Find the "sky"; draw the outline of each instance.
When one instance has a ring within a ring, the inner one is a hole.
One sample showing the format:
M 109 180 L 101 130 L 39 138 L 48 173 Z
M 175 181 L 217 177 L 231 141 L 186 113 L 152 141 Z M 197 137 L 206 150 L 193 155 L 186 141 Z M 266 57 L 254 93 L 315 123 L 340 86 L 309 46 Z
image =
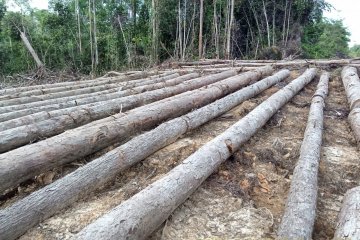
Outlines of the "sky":
M 360 22 L 360 1 L 356 0 L 326 0 L 335 8 L 329 12 L 325 12 L 324 16 L 330 19 L 342 19 L 344 23 L 351 35 L 350 40 L 351 38 L 350 46 L 353 46 L 355 44 L 360 44 L 360 27 L 358 26 Z M 40 9 L 46 9 L 48 4 L 48 0 L 30 0 L 31 6 Z
M 356 0 L 327 0 L 327 2 L 331 4 L 335 8 L 334 10 L 333 8 L 331 12 L 326 12 L 325 11 L 324 16 L 330 19 L 342 19 L 345 26 L 351 34 L 350 40 L 351 38 L 350 46 L 353 46 L 355 44 L 360 44 L 360 30 L 359 26 L 360 20 L 360 1 Z

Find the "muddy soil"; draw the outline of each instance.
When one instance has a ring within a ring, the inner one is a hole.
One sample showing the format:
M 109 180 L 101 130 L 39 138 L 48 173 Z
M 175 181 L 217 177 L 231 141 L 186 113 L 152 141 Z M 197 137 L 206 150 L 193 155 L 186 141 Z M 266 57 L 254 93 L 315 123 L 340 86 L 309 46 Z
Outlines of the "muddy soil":
M 311 98 L 319 78 L 316 78 L 277 113 L 270 120 L 260 131 L 214 173 L 204 183 L 189 199 L 176 210 L 162 226 L 148 238 L 153 240 L 172 239 L 273 239 L 281 219 L 294 167 L 299 155 L 300 147 L 306 125 Z M 222 116 L 187 134 L 174 143 L 162 149 L 118 176 L 115 180 L 89 196 L 31 229 L 19 239 L 69 239 L 84 227 L 109 210 L 132 196 L 161 177 L 193 153 L 200 147 L 224 131 L 272 94 L 284 86 L 284 81 L 238 106 Z M 359 168 L 356 163 L 359 155 L 355 141 L 347 121 L 348 107 L 344 90 L 337 73 L 331 80 L 328 99 L 326 101 L 323 149 L 319 175 L 319 197 L 314 239 L 331 239 L 333 235 L 337 216 L 343 195 L 347 189 L 356 186 L 360 179 Z M 4 201 L 0 207 L 4 207 L 19 199 L 40 187 L 40 183 L 36 182 L 26 186 L 27 190 Z M 67 174 L 77 168 L 76 164 L 84 164 L 91 158 L 62 169 L 54 169 L 55 174 L 49 182 Z M 291 76 L 285 83 L 298 76 L 303 71 L 293 71 Z M 46 184 L 46 175 L 42 184 Z

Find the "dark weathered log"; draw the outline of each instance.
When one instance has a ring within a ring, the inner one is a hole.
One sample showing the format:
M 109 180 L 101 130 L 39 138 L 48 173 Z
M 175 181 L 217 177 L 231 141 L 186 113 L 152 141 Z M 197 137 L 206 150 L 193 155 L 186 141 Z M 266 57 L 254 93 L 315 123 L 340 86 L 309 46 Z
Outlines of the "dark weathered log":
M 114 178 L 121 172 L 136 163 L 158 150 L 175 141 L 185 133 L 192 130 L 230 110 L 242 102 L 256 95 L 290 75 L 288 70 L 284 70 L 277 73 L 273 76 L 267 78 L 248 87 L 244 88 L 217 101 L 185 115 L 162 124 L 155 129 L 139 136 L 133 139 L 121 146 L 109 152 L 101 157 L 78 169 L 72 173 L 21 200 L 0 212 L 0 236 L 8 239 L 12 239 L 17 237 L 24 233 L 27 229 L 34 226 L 45 219 L 95 190 Z M 30 214 L 24 214 L 24 208 Z M 48 190 L 53 188 L 53 192 Z
M 165 76 L 154 78 L 140 79 L 129 82 L 124 82 L 119 84 L 117 88 L 96 92 L 70 96 L 55 98 L 51 97 L 50 99 L 46 100 L 47 95 L 41 96 L 34 96 L 26 98 L 15 99 L 8 102 L 10 105 L 2 107 L 0 107 L 0 114 L 6 113 L 18 110 L 28 109 L 36 107 L 54 104 L 58 104 L 73 100 L 90 97 L 99 96 L 105 94 L 109 94 L 120 91 L 133 88 L 162 82 L 178 77 L 178 74 L 168 74 Z M 12 103 L 18 104 L 15 102 L 24 102 L 24 104 L 15 105 L 11 105 Z
M 66 132 L 57 136 L 26 146 L 14 150 L 0 155 L 0 192 L 15 186 L 19 183 L 35 176 L 46 170 L 72 161 L 85 156 L 121 140 L 137 131 L 151 127 L 165 119 L 179 116 L 194 108 L 202 106 L 244 86 L 253 80 L 261 78 L 262 74 L 268 74 L 272 72 L 272 68 L 267 67 L 253 72 L 249 72 L 233 78 L 229 78 L 214 84 L 187 93 L 186 97 L 174 97 L 149 106 L 145 106 L 129 111 L 126 115 L 122 114 L 113 115 L 105 122 L 101 121 L 101 124 L 90 124 L 90 127 L 86 125 Z M 218 78 L 226 74 L 234 76 L 234 72 L 223 73 L 217 76 Z M 202 78 L 201 84 L 210 78 Z M 58 125 L 58 120 L 53 123 Z M 185 84 L 184 88 L 190 84 Z M 28 131 L 28 135 L 33 133 Z M 209 77 L 215 78 L 215 75 Z
M 358 143 L 359 145 L 360 143 L 360 81 L 359 77 L 357 73 L 357 69 L 353 67 L 345 67 L 342 72 L 342 79 L 346 94 L 347 94 L 347 98 L 350 105 L 350 112 L 348 118 L 353 132 Z
M 87 104 L 80 106 L 73 107 L 46 112 L 40 112 L 3 122 L 0 123 L 0 131 L 8 130 L 27 125 L 26 128 L 27 130 L 20 135 L 24 136 L 28 132 L 27 138 L 36 135 L 36 132 L 41 132 L 46 135 L 37 134 L 37 136 L 51 136 L 67 129 L 82 125 L 92 121 L 106 117 L 147 103 L 155 101 L 207 85 L 231 76 L 235 75 L 236 71 L 229 71 L 209 76 L 189 80 L 177 85 L 125 97 L 110 100 Z M 8 132 L 13 139 L 18 131 L 18 129 L 13 131 L 13 133 Z M 35 126 L 37 122 L 43 126 L 41 129 L 39 125 Z M 51 120 L 46 123 L 40 122 L 45 120 Z M 4 145 L 0 144 L 0 148 L 4 148 Z M 50 129 L 55 129 L 55 132 L 54 132 Z M 45 127 L 46 131 L 42 131 Z
M 316 210 L 318 186 L 318 170 L 321 153 L 323 122 L 323 109 L 328 91 L 329 73 L 326 72 L 322 74 L 316 91 L 313 97 L 309 113 L 308 121 L 300 151 L 300 156 L 295 168 L 291 182 L 290 190 L 287 201 L 284 213 L 278 232 L 278 239 L 312 239 L 312 233 L 316 215 Z
M 336 227 L 336 231 L 333 239 L 346 239 L 351 240 L 360 239 L 360 206 L 359 208 L 360 202 L 360 187 L 356 187 L 351 189 L 346 192 L 338 218 L 338 221 Z
M 105 78 L 103 77 L 95 79 L 89 80 L 84 80 L 68 82 L 64 82 L 48 84 L 37 85 L 21 87 L 13 88 L 9 88 L 1 89 L 0 91 L 0 95 L 4 95 L 16 93 L 38 89 L 54 88 L 59 87 L 69 86 L 82 84 L 87 83 L 91 83 L 95 82 L 99 80 L 115 80 L 115 78 L 117 82 L 122 82 L 143 78 L 151 78 L 155 77 L 156 78 L 161 77 L 175 73 L 177 72 L 175 71 L 168 71 L 157 76 L 158 72 L 159 71 L 149 71 L 145 72 L 138 72 L 129 74 L 125 73 L 124 77 L 118 78 L 120 77 L 113 77 Z
M 150 80 L 148 79 L 142 79 L 138 80 L 134 80 L 135 83 L 131 82 L 106 84 L 92 87 L 89 87 L 71 90 L 67 91 L 51 93 L 46 94 L 42 95 L 28 96 L 3 100 L 0 101 L 0 106 L 5 107 L 3 106 L 7 106 L 19 104 L 32 102 L 37 101 L 41 101 L 45 100 L 50 99 L 65 97 L 77 95 L 97 92 L 110 89 L 115 89 L 120 88 L 125 85 L 132 85 L 137 83 L 140 84 L 145 84 L 142 82 L 146 82 Z M 176 74 L 169 75 L 167 76 L 161 77 L 161 81 L 165 79 L 169 79 L 180 76 L 176 72 Z M 7 95 L 2 97 L 7 97 Z M 153 81 L 155 80 L 151 80 L 149 81 Z
M 192 73 L 164 81 L 158 83 L 141 86 L 130 89 L 107 94 L 102 94 L 102 95 L 83 98 L 70 101 L 66 101 L 59 104 L 54 104 L 37 107 L 33 107 L 33 108 L 15 111 L 8 113 L 0 114 L 0 122 L 6 121 L 17 118 L 33 114 L 39 112 L 47 111 L 51 111 L 83 105 L 91 103 L 105 101 L 113 99 L 141 93 L 162 88 L 176 85 L 183 82 L 200 76 L 200 74 L 196 73 Z
M 310 69 L 304 74 L 276 93 L 223 133 L 206 144 L 163 177 L 92 223 L 83 229 L 80 233 L 75 236 L 75 239 L 143 239 L 150 234 L 163 222 L 168 218 L 170 214 L 194 192 L 208 176 L 209 176 L 244 143 L 249 139 L 287 102 L 308 83 L 312 80 L 316 73 L 316 69 Z

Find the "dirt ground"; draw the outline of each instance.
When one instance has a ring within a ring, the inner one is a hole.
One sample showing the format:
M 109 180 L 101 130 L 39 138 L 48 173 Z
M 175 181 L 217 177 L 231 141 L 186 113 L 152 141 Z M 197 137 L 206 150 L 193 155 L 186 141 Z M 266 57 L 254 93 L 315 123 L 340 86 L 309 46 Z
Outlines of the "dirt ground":
M 163 225 L 148 238 L 152 240 L 184 239 L 273 239 L 281 219 L 292 176 L 293 169 L 298 158 L 311 100 L 318 81 L 318 77 L 272 117 L 270 121 L 235 154 L 219 168 L 217 172 L 211 175 L 193 195 L 173 213 Z M 109 210 L 132 196 L 165 174 L 210 140 L 220 134 L 286 84 L 282 82 L 259 95 L 241 104 L 222 116 L 187 134 L 174 143 L 162 149 L 120 175 L 113 181 L 87 198 L 77 202 L 67 209 L 46 220 L 36 227 L 31 229 L 19 239 L 69 239 L 84 227 Z M 329 95 L 326 101 L 322 157 L 319 172 L 319 192 L 317 214 L 313 239 L 332 239 L 335 227 L 337 215 L 340 209 L 342 198 L 347 189 L 357 186 L 360 179 L 359 167 L 357 163 L 359 154 L 356 143 L 346 118 L 349 111 L 345 94 L 338 71 L 334 71 L 329 85 Z M 96 155 L 82 161 L 48 173 L 41 177 L 39 181 L 29 183 L 17 193 L 0 202 L 0 208 L 5 207 L 40 187 L 42 183 L 48 183 L 72 171 L 83 164 L 102 153 Z M 302 72 L 292 71 L 291 77 L 284 82 L 289 82 Z

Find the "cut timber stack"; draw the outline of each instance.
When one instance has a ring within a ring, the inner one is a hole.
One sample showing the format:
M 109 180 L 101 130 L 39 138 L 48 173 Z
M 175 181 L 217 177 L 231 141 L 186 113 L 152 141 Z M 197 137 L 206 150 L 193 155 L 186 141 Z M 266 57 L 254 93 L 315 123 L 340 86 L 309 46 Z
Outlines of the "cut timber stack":
M 137 131 L 143 130 L 152 127 L 162 121 L 171 118 L 182 115 L 194 108 L 202 106 L 226 95 L 243 87 L 252 81 L 260 79 L 261 77 L 272 73 L 273 69 L 270 67 L 266 67 L 217 82 L 219 80 L 237 74 L 234 72 L 226 72 L 194 81 L 193 84 L 183 84 L 178 92 L 182 92 L 186 89 L 192 89 L 206 85 L 207 80 L 214 83 L 210 85 L 185 94 L 186 97 L 179 95 L 161 102 L 135 109 L 125 114 L 120 113 L 112 116 L 105 121 L 101 120 L 100 124 L 94 124 L 90 127 L 86 125 L 82 127 L 67 131 L 61 134 L 30 145 L 19 148 L 0 155 L 0 192 L 12 187 L 16 187 L 20 183 L 37 175 L 46 170 L 75 160 L 97 151 L 123 139 Z M 24 134 L 16 129 L 13 134 L 18 133 Z M 53 129 L 51 125 L 43 126 L 49 128 Z M 164 92 L 168 92 L 166 87 Z M 8 138 L 12 138 L 9 133 Z
M 244 143 L 252 137 L 256 132 L 260 128 L 287 102 L 316 76 L 316 69 L 310 69 L 306 73 L 272 96 L 256 108 L 246 116 L 223 133 L 202 147 L 178 166 L 171 170 L 168 174 L 140 192 L 88 226 L 79 233 L 74 239 L 144 239 L 166 220 L 172 212 L 194 192 L 207 177 L 211 174 Z
M 0 234 L 10 238 L 17 237 L 29 228 L 41 221 L 73 203 L 83 196 L 85 196 L 108 182 L 116 177 L 116 175 L 158 150 L 175 141 L 182 135 L 192 130 L 222 114 L 228 111 L 242 102 L 252 97 L 289 76 L 289 70 L 283 70 L 270 77 L 266 78 L 259 82 L 238 91 L 197 110 L 177 118 L 164 123 L 155 129 L 135 138 L 123 145 L 111 151 L 81 168 L 48 186 L 34 193 L 10 207 L 0 213 L 1 218 L 0 223 Z M 25 215 L 23 213 L 25 207 L 30 214 Z M 49 189 L 57 189 L 49 193 Z
M 356 68 L 360 63 L 357 59 L 324 60 L 283 61 L 265 60 L 207 60 L 199 62 L 178 63 L 174 69 L 163 69 L 146 72 L 135 71 L 123 73 L 111 72 L 103 77 L 91 80 L 11 88 L 0 90 L 0 239 L 35 238 L 49 239 L 54 238 L 97 239 L 145 239 L 165 221 L 164 236 L 170 240 L 172 235 L 186 240 L 177 229 L 187 231 L 191 228 L 203 235 L 209 234 L 208 229 L 178 226 L 178 217 L 183 218 L 190 209 L 192 223 L 208 223 L 214 220 L 207 211 L 217 204 L 223 223 L 232 227 L 233 222 L 250 224 L 234 231 L 235 237 L 246 238 L 241 232 L 253 228 L 263 236 L 272 236 L 281 239 L 317 239 L 324 226 L 324 218 L 331 217 L 332 229 L 325 228 L 327 236 L 343 239 L 359 239 L 359 187 L 348 191 L 344 199 L 337 226 L 333 225 L 338 210 L 323 209 L 323 204 L 333 203 L 329 198 L 337 195 L 336 206 L 340 205 L 341 196 L 348 188 L 334 194 L 331 177 L 323 174 L 334 164 L 324 155 L 343 150 L 342 142 L 334 147 L 328 137 L 327 129 L 337 127 L 340 121 L 347 122 L 337 112 L 347 112 L 341 105 L 346 99 L 342 88 L 338 88 L 338 77 L 333 77 L 329 85 L 330 95 L 326 98 L 330 72 L 321 74 L 316 92 L 316 83 L 307 84 L 316 79 L 317 68 L 328 71 L 335 67 L 343 67 L 342 78 L 350 105 L 349 121 L 359 143 L 360 139 L 359 121 L 360 83 Z M 342 158 L 336 166 L 336 176 L 347 176 L 348 160 Z M 275 164 L 261 150 L 277 153 Z M 56 218 L 66 223 L 67 230 L 54 224 Z M 340 186 L 353 188 L 357 182 L 351 180 Z M 266 192 L 259 188 L 265 180 L 268 184 Z M 345 149 L 356 148 L 352 139 Z M 237 216 L 227 222 L 227 216 Z M 334 85 L 336 90 L 336 101 L 333 94 Z M 326 146 L 322 150 L 322 136 Z M 250 208 L 251 215 L 243 215 Z M 242 185 L 246 180 L 248 184 L 247 189 Z M 248 239 L 260 239 L 250 235 Z M 326 164 L 324 169 L 320 156 Z M 201 190 L 193 194 L 201 185 Z M 214 176 L 204 183 L 210 175 Z M 279 124 L 274 124 L 280 117 Z

